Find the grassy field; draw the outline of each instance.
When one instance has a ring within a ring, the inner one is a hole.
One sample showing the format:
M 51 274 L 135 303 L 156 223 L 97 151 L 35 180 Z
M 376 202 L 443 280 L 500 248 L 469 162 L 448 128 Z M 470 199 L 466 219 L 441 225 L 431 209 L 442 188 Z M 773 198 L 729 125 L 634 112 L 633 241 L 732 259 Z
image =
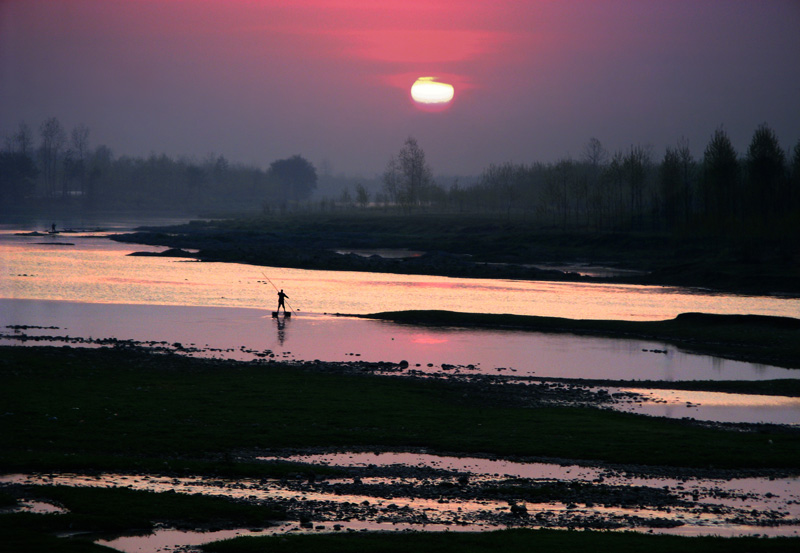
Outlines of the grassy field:
M 456 383 L 338 374 L 276 363 L 256 366 L 233 362 L 201 360 L 112 349 L 87 350 L 39 347 L 1 347 L 2 402 L 5 414 L 0 420 L 3 441 L 0 463 L 2 470 L 144 470 L 160 464 L 172 469 L 225 470 L 232 452 L 241 449 L 370 446 L 395 447 L 425 447 L 434 451 L 565 458 L 601 462 L 685 467 L 750 468 L 795 468 L 800 458 L 800 435 L 790 432 L 746 433 L 587 408 L 521 406 L 501 401 L 491 392 Z

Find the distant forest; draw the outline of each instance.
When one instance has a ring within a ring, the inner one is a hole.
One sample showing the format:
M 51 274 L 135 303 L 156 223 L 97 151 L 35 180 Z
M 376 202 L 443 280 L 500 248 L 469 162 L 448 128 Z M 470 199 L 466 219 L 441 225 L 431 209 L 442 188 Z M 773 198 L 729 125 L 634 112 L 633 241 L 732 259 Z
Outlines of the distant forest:
M 773 130 L 765 124 L 756 129 L 746 152 L 737 153 L 723 128 L 714 131 L 700 160 L 694 158 L 686 141 L 681 141 L 658 156 L 649 146 L 633 145 L 623 151 L 608 152 L 599 140 L 591 138 L 578 159 L 566 158 L 551 163 L 491 164 L 476 178 L 435 177 L 417 140 L 408 137 L 398 154 L 390 157 L 383 174 L 372 179 L 334 177 L 324 166 L 321 171 L 300 155 L 273 161 L 267 169 L 231 163 L 223 157 L 210 155 L 200 160 L 153 154 L 145 158 L 115 156 L 107 146 L 90 147 L 88 127 L 78 126 L 68 134 L 55 117 L 42 123 L 36 134 L 24 122 L 6 138 L 0 156 L 0 211 L 37 209 L 45 206 L 103 210 L 179 211 L 196 214 L 303 211 L 322 212 L 366 210 L 406 213 L 419 212 L 482 213 L 561 229 L 634 230 L 674 230 L 703 228 L 713 233 L 733 229 L 759 234 L 797 233 L 800 229 L 800 140 L 791 151 L 782 149 Z

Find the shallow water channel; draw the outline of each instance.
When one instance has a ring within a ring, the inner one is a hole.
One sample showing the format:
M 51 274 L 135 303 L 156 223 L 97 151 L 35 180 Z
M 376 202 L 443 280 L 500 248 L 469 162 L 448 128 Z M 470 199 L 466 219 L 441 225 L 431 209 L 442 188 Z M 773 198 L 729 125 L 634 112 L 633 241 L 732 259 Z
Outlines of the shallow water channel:
M 684 478 L 664 477 L 652 474 L 634 474 L 611 468 L 517 462 L 502 459 L 458 458 L 414 452 L 353 452 L 258 457 L 265 462 L 287 461 L 347 468 L 348 477 L 326 479 L 301 476 L 285 479 L 236 480 L 109 474 L 92 476 L 62 475 L 7 475 L 0 478 L 1 483 L 106 487 L 123 487 L 139 490 L 220 496 L 283 506 L 289 514 L 290 522 L 256 532 L 262 534 L 297 532 L 381 530 L 470 531 L 518 527 L 623 530 L 674 534 L 736 536 L 743 535 L 800 536 L 800 477 L 783 475 L 705 478 L 688 475 Z M 236 535 L 252 535 L 253 529 L 227 530 L 225 534 L 179 531 L 165 527 L 146 537 L 123 537 L 102 542 L 123 551 L 155 551 L 166 546 L 198 544 Z

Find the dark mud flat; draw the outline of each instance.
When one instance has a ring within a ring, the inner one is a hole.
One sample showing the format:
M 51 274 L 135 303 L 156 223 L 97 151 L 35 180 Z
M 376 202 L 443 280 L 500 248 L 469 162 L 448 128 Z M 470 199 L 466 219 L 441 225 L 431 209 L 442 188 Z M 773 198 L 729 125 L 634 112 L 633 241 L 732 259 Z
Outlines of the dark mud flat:
M 284 447 L 426 447 L 436 451 L 582 460 L 589 462 L 718 469 L 792 469 L 800 466 L 800 434 L 791 427 L 749 424 L 750 432 L 741 432 L 742 425 L 724 424 L 708 425 L 689 420 L 658 419 L 596 409 L 616 400 L 607 393 L 575 384 L 541 381 L 518 385 L 502 377 L 466 375 L 456 378 L 375 376 L 403 368 L 401 363 L 369 363 L 287 362 L 264 358 L 251 362 L 192 358 L 177 354 L 177 345 L 155 344 L 155 353 L 124 340 L 101 348 L 0 347 L 0 374 L 5 413 L 0 422 L 5 437 L 1 467 L 29 468 L 28 461 L 43 470 L 79 468 L 93 457 L 115 456 L 112 466 L 135 470 L 138 463 L 161 457 L 208 459 L 238 450 Z

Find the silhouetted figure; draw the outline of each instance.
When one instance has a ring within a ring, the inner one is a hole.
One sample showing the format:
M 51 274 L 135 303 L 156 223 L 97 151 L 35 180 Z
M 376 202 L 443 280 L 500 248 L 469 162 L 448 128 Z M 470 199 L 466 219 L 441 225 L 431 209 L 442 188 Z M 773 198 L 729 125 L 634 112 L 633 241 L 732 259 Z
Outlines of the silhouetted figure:
M 281 308 L 282 306 L 285 314 L 286 310 L 284 300 L 289 297 L 284 293 L 282 289 L 281 289 L 278 294 L 278 306 L 277 311 L 279 312 Z
M 51 233 L 56 233 L 56 224 L 54 223 L 52 223 L 51 228 Z

